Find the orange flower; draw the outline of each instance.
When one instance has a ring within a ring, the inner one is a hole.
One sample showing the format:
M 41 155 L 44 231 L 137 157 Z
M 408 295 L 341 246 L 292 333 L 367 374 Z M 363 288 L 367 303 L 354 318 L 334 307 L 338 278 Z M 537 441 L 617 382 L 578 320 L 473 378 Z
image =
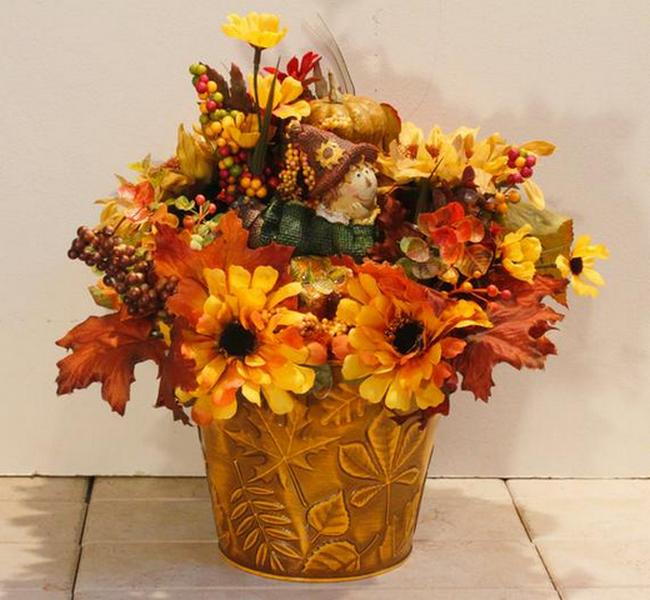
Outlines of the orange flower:
M 426 294 L 419 291 L 421 287 L 402 276 L 401 292 L 395 293 L 399 269 L 385 269 L 386 282 L 382 281 L 382 271 L 375 269 L 375 276 L 362 272 L 347 283 L 347 297 L 342 299 L 337 310 L 337 319 L 349 325 L 348 341 L 351 351 L 344 359 L 342 373 L 345 380 L 362 380 L 358 390 L 362 397 L 373 403 L 384 401 L 387 407 L 404 411 L 439 406 L 446 399 L 441 387 L 453 373 L 453 369 L 445 360 L 458 355 L 464 348 L 466 342 L 450 335 L 454 330 L 469 326 L 490 327 L 490 323 L 482 309 L 475 303 L 463 300 L 448 303 L 442 310 Z
M 189 393 L 177 392 L 182 402 L 194 400 L 192 415 L 197 424 L 206 425 L 214 419 L 230 418 L 236 412 L 238 390 L 244 399 L 259 406 L 263 397 L 274 413 L 283 414 L 292 410 L 294 394 L 304 394 L 313 387 L 315 372 L 304 364 L 309 361 L 311 353 L 300 332 L 300 326 L 307 315 L 287 308 L 284 303 L 301 293 L 301 285 L 296 282 L 278 286 L 279 272 L 269 266 L 257 266 L 252 273 L 240 266 L 232 265 L 226 269 L 203 269 L 205 289 L 194 287 L 192 305 L 202 301 L 202 312 L 192 329 L 185 330 L 181 353 L 195 362 L 197 388 Z

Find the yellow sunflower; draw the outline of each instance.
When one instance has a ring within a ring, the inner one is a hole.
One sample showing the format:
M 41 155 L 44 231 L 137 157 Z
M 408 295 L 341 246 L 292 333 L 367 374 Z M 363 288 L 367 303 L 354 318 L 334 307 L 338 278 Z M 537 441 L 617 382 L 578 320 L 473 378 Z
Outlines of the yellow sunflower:
M 504 238 L 497 251 L 501 257 L 504 268 L 515 278 L 532 283 L 536 271 L 535 264 L 540 258 L 542 247 L 539 239 L 529 235 L 532 230 L 532 226 L 529 223 L 521 227 L 515 232 L 508 233 Z
M 232 265 L 225 271 L 218 269 L 205 269 L 203 273 L 209 293 L 203 302 L 202 313 L 192 330 L 185 332 L 182 353 L 195 362 L 197 388 L 189 393 L 181 393 L 180 398 L 184 402 L 194 398 L 193 417 L 198 424 L 206 424 L 216 418 L 229 418 L 236 413 L 237 405 L 236 394 L 239 389 L 245 399 L 259 406 L 263 397 L 276 414 L 286 414 L 293 407 L 293 394 L 304 394 L 313 387 L 315 376 L 314 371 L 303 364 L 309 359 L 309 351 L 300 332 L 300 327 L 306 315 L 283 306 L 283 302 L 300 294 L 301 284 L 296 282 L 277 287 L 279 273 L 270 266 L 258 266 L 252 273 L 240 266 Z
M 450 335 L 453 330 L 470 326 L 490 327 L 491 323 L 481 308 L 473 302 L 462 300 L 450 304 L 438 313 L 432 303 L 415 292 L 410 292 L 411 286 L 405 285 L 402 297 L 384 293 L 375 278 L 368 274 L 362 273 L 347 282 L 347 297 L 340 301 L 337 312 L 337 320 L 350 326 L 348 337 L 350 352 L 343 360 L 342 373 L 345 380 L 363 380 L 359 386 L 360 396 L 373 403 L 384 401 L 387 407 L 404 411 L 439 406 L 446 397 L 441 389 L 446 379 L 453 375 L 453 369 L 444 359 L 452 358 L 462 352 L 466 342 Z
M 599 290 L 596 286 L 601 286 L 605 283 L 603 278 L 593 267 L 596 259 L 607 259 L 610 251 L 602 244 L 591 245 L 591 237 L 587 235 L 582 235 L 577 240 L 573 251 L 569 257 L 560 254 L 556 259 L 556 265 L 562 276 L 569 279 L 573 288 L 578 295 L 597 297 Z M 583 277 L 590 282 L 596 285 L 590 285 L 584 281 Z
M 231 14 L 227 16 L 227 23 L 222 25 L 222 31 L 229 37 L 242 40 L 257 48 L 270 48 L 278 44 L 287 32 L 287 28 L 279 29 L 279 19 L 277 15 L 262 13 L 251 12 L 244 17 L 236 14 Z

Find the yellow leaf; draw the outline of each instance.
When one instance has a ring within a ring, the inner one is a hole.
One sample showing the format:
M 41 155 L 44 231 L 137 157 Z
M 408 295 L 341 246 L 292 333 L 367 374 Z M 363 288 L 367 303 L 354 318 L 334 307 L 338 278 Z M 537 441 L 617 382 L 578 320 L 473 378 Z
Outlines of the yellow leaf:
M 547 156 L 552 154 L 556 148 L 555 145 L 547 141 L 541 140 L 533 140 L 522 144 L 519 148 L 528 152 L 541 156 Z
M 544 195 L 540 187 L 535 183 L 529 179 L 523 183 L 523 188 L 529 200 L 537 209 L 542 210 L 545 208 L 545 202 Z
M 344 534 L 349 527 L 350 519 L 344 500 L 342 491 L 331 497 L 312 506 L 307 513 L 307 521 L 320 535 L 335 536 Z
M 339 448 L 339 462 L 342 469 L 349 475 L 363 479 L 374 479 L 379 477 L 379 473 L 370 456 L 365 446 L 359 443 L 353 443 L 344 445 Z

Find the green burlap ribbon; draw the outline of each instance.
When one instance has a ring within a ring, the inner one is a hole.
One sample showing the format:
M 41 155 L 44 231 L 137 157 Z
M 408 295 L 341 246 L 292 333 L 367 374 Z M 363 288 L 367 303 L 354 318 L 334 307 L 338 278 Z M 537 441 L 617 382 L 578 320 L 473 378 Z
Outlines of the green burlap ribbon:
M 259 231 L 259 237 L 255 244 L 264 245 L 275 242 L 296 247 L 296 254 L 303 255 L 334 256 L 342 254 L 349 255 L 360 261 L 377 240 L 377 231 L 375 225 L 347 225 L 339 223 L 331 223 L 318 215 L 310 208 L 298 202 L 284 202 L 274 199 L 262 213 L 263 224 Z

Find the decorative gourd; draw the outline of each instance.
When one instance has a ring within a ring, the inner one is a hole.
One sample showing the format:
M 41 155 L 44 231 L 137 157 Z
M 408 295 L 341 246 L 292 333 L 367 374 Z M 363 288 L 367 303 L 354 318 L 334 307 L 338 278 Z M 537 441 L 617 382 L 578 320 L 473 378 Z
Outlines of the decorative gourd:
M 389 142 L 398 137 L 401 126 L 401 121 L 396 110 L 386 103 L 379 103 L 372 99 L 367 97 L 348 94 L 339 94 L 332 85 L 328 96 L 311 101 L 311 114 L 302 121 L 322 129 L 330 131 L 343 138 L 356 143 L 364 142 L 371 143 L 387 151 Z

